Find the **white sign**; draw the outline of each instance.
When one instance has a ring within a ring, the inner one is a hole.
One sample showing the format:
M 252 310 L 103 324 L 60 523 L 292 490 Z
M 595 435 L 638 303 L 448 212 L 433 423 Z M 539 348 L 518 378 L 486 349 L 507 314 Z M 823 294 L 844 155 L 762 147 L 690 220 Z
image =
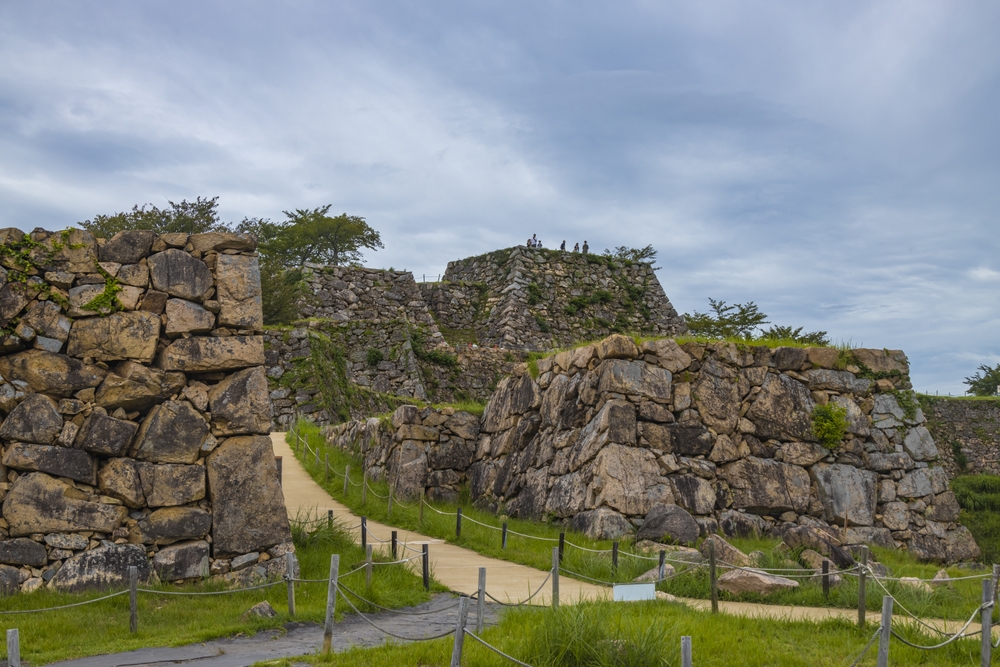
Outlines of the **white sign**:
M 616 584 L 613 588 L 613 601 L 633 601 L 656 600 L 656 588 L 654 583 L 630 583 L 628 584 Z

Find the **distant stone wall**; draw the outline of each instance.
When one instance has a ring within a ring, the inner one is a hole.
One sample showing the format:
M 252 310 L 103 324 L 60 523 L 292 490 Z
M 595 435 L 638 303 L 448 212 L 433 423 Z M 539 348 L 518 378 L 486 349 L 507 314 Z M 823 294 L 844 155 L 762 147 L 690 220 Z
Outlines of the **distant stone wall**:
M 942 455 L 943 464 L 951 474 L 985 474 L 1000 475 L 1000 399 L 942 398 L 921 395 L 920 400 L 928 419 L 928 427 L 937 442 Z M 964 466 L 959 465 L 957 453 L 964 457 Z
M 421 287 L 424 297 L 440 323 L 458 329 L 474 328 L 480 345 L 537 350 L 548 349 L 603 337 L 615 331 L 661 336 L 683 333 L 687 327 L 671 304 L 649 264 L 614 262 L 600 256 L 522 247 L 515 247 L 449 263 L 443 282 Z
M 182 580 L 215 575 L 234 584 L 283 574 L 284 558 L 273 558 L 294 549 L 269 437 L 271 410 L 264 367 L 260 282 L 254 239 L 233 233 L 169 234 L 130 230 L 103 241 L 80 229 L 57 233 L 36 230 L 27 237 L 17 229 L 0 230 L 0 342 L 0 448 L 0 595 L 47 586 L 66 591 L 125 585 L 128 566 L 138 565 L 141 579 Z
M 629 533 L 657 505 L 678 505 L 694 516 L 704 533 L 783 535 L 797 527 L 816 528 L 844 543 L 866 543 L 908 549 L 923 560 L 960 561 L 980 555 L 968 529 L 957 524 L 959 509 L 939 452 L 910 391 L 906 358 L 900 351 L 853 350 L 854 361 L 841 371 L 837 349 L 740 347 L 730 343 L 677 345 L 671 338 L 647 342 L 639 347 L 628 337 L 613 336 L 603 341 L 538 361 L 538 380 L 525 373 L 502 381 L 485 409 L 474 462 L 467 471 L 474 500 L 514 516 L 554 516 L 598 537 Z M 831 450 L 819 445 L 813 432 L 813 408 L 831 403 L 846 411 L 847 435 Z
M 416 498 L 423 490 L 430 499 L 457 501 L 461 484 L 466 480 L 465 472 L 471 463 L 479 430 L 479 417 L 453 408 L 418 408 L 409 404 L 395 409 L 390 426 L 376 418 L 354 421 L 327 428 L 325 434 L 328 442 L 347 451 L 359 452 L 363 457 L 365 468 L 372 479 L 388 479 L 399 497 L 409 499 Z

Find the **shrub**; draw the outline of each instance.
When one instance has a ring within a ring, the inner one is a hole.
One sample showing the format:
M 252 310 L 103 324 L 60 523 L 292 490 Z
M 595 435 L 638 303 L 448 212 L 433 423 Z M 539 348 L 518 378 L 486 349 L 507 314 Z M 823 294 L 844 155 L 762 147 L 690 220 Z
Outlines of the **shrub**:
M 961 507 L 971 511 L 981 511 L 986 510 L 996 512 L 1000 511 L 1000 477 L 992 475 L 968 475 L 957 477 L 952 480 L 951 486 Z
M 372 367 L 375 367 L 384 360 L 383 354 L 380 350 L 373 348 L 367 349 L 366 358 L 367 364 Z
M 527 287 L 528 294 L 527 299 L 527 303 L 530 305 L 536 305 L 541 301 L 542 297 L 541 289 L 536 283 L 532 282 Z
M 814 435 L 825 448 L 834 450 L 846 435 L 847 426 L 846 409 L 832 403 L 824 405 L 815 405 L 812 414 L 812 429 Z

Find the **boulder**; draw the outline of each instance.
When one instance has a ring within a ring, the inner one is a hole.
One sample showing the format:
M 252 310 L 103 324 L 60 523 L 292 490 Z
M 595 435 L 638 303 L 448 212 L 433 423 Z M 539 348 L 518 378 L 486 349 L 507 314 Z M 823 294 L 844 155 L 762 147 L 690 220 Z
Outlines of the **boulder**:
M 750 449 L 739 435 L 732 437 L 721 433 L 717 438 L 712 450 L 707 459 L 717 464 L 728 463 L 750 455 Z
M 207 232 L 189 235 L 186 242 L 191 244 L 193 250 L 203 253 L 210 251 L 236 250 L 242 252 L 248 252 L 256 249 L 257 244 L 252 235 L 235 232 Z M 220 255 L 220 258 L 227 255 Z
M 916 577 L 901 577 L 898 581 L 901 586 L 926 594 L 932 594 L 934 591 L 931 585 L 924 581 Z
M 850 351 L 856 361 L 876 373 L 897 373 L 903 375 L 908 374 L 908 362 L 906 356 L 901 350 L 871 349 L 858 348 Z
M 140 311 L 114 313 L 105 317 L 94 317 L 75 320 L 70 332 L 67 353 L 71 356 L 92 358 L 105 361 L 110 361 L 130 359 L 142 362 L 151 362 L 155 357 L 160 327 L 160 318 L 156 314 Z
M 277 613 L 268 601 L 263 601 L 256 604 L 249 609 L 241 616 L 241 620 L 250 620 L 254 618 L 273 618 L 277 617 Z
M 141 508 L 147 505 L 143 491 L 139 471 L 140 464 L 132 459 L 128 458 L 113 458 L 102 466 L 98 473 L 98 487 L 103 494 L 121 501 L 129 508 Z
M 735 379 L 737 373 L 711 356 L 703 365 L 698 379 L 692 388 L 692 397 L 705 424 L 719 433 L 729 434 L 733 431 L 739 421 L 740 405 L 739 386 Z
M 20 588 L 21 573 L 19 569 L 6 565 L 0 565 L 0 597 L 13 595 L 19 592 Z
M 175 340 L 161 353 L 158 364 L 164 371 L 182 371 L 192 373 L 232 370 L 264 364 L 264 355 L 263 338 L 259 336 L 227 336 L 225 337 L 195 337 Z
M 799 585 L 797 581 L 767 573 L 759 570 L 749 569 L 735 569 L 725 573 L 718 578 L 718 589 L 734 594 L 754 594 L 766 596 L 776 592 L 794 589 Z
M 847 394 L 863 395 L 867 393 L 872 384 L 871 380 L 859 378 L 849 372 L 814 368 L 804 372 L 811 390 L 828 390 L 840 392 Z
M 935 496 L 933 503 L 929 506 L 925 515 L 929 520 L 947 523 L 958 521 L 961 508 L 953 491 L 947 491 Z
M 174 337 L 184 333 L 191 333 L 196 334 L 209 332 L 215 328 L 216 320 L 215 314 L 196 303 L 182 299 L 173 298 L 167 300 L 165 305 L 166 323 L 164 332 L 167 336 Z
M 141 288 L 147 288 L 149 279 L 148 268 L 145 263 L 140 264 L 130 264 L 122 266 L 117 277 L 120 283 L 129 286 Z
M 175 249 L 169 249 L 151 256 L 147 260 L 153 287 L 157 290 L 183 299 L 200 301 L 213 283 L 213 276 L 205 263 L 185 252 Z
M 600 359 L 634 359 L 639 356 L 639 351 L 631 337 L 620 334 L 613 334 L 596 344 L 596 350 L 597 354 Z
M 494 433 L 508 429 L 514 426 L 517 420 L 517 415 L 523 414 L 529 410 L 538 408 L 541 404 L 541 396 L 538 386 L 527 373 L 519 377 L 506 377 L 499 382 L 497 388 L 491 396 L 482 418 L 482 431 L 486 433 Z
M 846 519 L 848 523 L 857 526 L 869 526 L 873 524 L 877 499 L 876 486 L 878 478 L 876 473 L 844 464 L 821 464 L 813 465 L 810 472 L 817 488 L 818 497 L 823 506 L 825 519 L 829 522 L 842 524 Z
M 647 399 L 664 403 L 669 402 L 671 395 L 671 376 L 670 372 L 642 361 L 629 361 L 622 359 L 608 359 L 601 364 L 598 370 L 599 378 L 598 392 L 611 392 L 629 395 L 637 395 Z
M 270 440 L 268 436 L 237 436 L 229 438 L 214 450 L 207 459 L 210 498 L 213 506 L 213 549 L 216 558 L 262 550 L 291 540 L 291 534 Z
M 938 451 L 932 436 L 926 427 L 918 426 L 908 430 L 904 439 L 903 446 L 906 452 L 916 461 L 931 461 L 938 458 Z
M 478 416 L 462 411 L 457 411 L 445 422 L 444 427 L 457 436 L 468 441 L 473 442 L 478 438 L 480 421 Z
M 840 568 L 845 569 L 854 566 L 853 556 L 841 547 L 838 540 L 831 530 L 822 530 L 816 526 L 791 526 L 783 533 L 783 542 L 791 549 L 801 548 L 810 549 L 832 560 Z
M 574 472 L 557 477 L 549 492 L 545 508 L 545 512 L 560 518 L 570 517 L 584 510 L 587 496 L 587 486 L 581 472 Z
M 103 546 L 83 553 L 66 560 L 50 582 L 50 587 L 63 592 L 76 593 L 88 590 L 119 589 L 129 585 L 129 568 L 133 566 L 138 569 L 138 580 L 144 583 L 150 581 L 151 569 L 145 550 L 140 546 L 131 544 Z
M 441 435 L 437 429 L 417 424 L 405 424 L 400 426 L 396 434 L 396 438 L 400 440 L 415 440 L 425 442 L 436 442 Z
M 766 529 L 766 522 L 757 515 L 731 510 L 725 510 L 719 516 L 719 525 L 724 535 L 732 537 L 751 538 L 760 537 Z
M 593 499 L 591 507 L 604 505 L 627 515 L 645 515 L 655 503 L 674 503 L 673 495 L 669 486 L 661 481 L 659 465 L 654 454 L 647 450 L 615 444 L 608 444 L 598 454 L 591 469 L 592 480 L 588 488 L 588 497 Z
M 695 425 L 669 424 L 668 428 L 670 435 L 670 445 L 667 452 L 687 456 L 706 456 L 710 454 L 714 446 L 714 439 L 709 431 L 701 425 Z
M 206 476 L 204 466 L 196 465 L 166 464 L 146 464 L 138 464 L 139 477 L 146 503 L 150 507 L 162 507 L 183 505 L 203 499 L 206 494 Z
M 862 411 L 858 405 L 850 397 L 844 396 L 830 396 L 830 402 L 844 409 L 847 422 L 847 432 L 857 435 L 861 437 L 866 437 L 870 435 L 870 429 L 867 416 Z
M 97 391 L 95 400 L 98 405 L 112 410 L 118 408 L 128 411 L 144 411 L 181 391 L 187 381 L 183 373 L 168 373 L 131 361 L 125 361 L 117 366 L 113 372 L 107 374 Z
M 803 442 L 793 442 L 782 445 L 779 449 L 781 456 L 781 461 L 790 464 L 800 466 L 809 466 L 821 460 L 830 454 L 829 450 L 815 443 Z
M 912 471 L 901 478 L 896 487 L 897 495 L 902 498 L 923 498 L 930 495 L 943 493 L 948 487 L 948 481 L 947 474 L 943 468 L 920 468 Z
M 664 563 L 662 576 L 661 574 L 659 566 L 653 568 L 633 579 L 633 583 L 658 582 L 662 579 L 667 579 L 673 577 L 675 573 L 675 569 L 672 565 Z
M 659 365 L 672 373 L 678 373 L 688 368 L 693 358 L 679 346 L 674 339 L 667 338 L 654 341 L 655 351 Z
M 110 533 L 125 519 L 127 512 L 126 507 L 77 499 L 71 486 L 44 473 L 34 472 L 19 477 L 8 493 L 3 504 L 3 517 L 8 521 L 10 536 L 20 536 L 38 533 L 91 531 Z
M 166 463 L 195 463 L 199 457 L 201 447 L 209 433 L 209 427 L 203 416 L 199 413 L 187 401 L 167 401 L 151 409 L 139 429 L 136 437 L 135 458 L 146 461 Z
M 404 404 L 399 406 L 393 413 L 392 422 L 393 428 L 397 429 L 405 424 L 417 424 L 420 422 L 419 409 L 413 405 Z
M 889 529 L 883 527 L 865 526 L 860 526 L 856 527 L 849 527 L 844 534 L 843 541 L 848 544 L 864 544 L 878 546 L 883 548 L 892 549 L 896 549 L 896 544 Z
M 611 443 L 623 445 L 634 445 L 636 441 L 637 420 L 634 404 L 624 400 L 609 400 L 582 430 L 576 443 L 571 450 L 569 463 L 571 471 L 575 471 L 589 461 L 602 449 Z
M 54 549 L 63 549 L 77 551 L 87 549 L 89 542 L 84 536 L 71 533 L 51 533 L 45 536 L 44 540 L 46 544 Z
M 741 567 L 748 567 L 754 565 L 750 557 L 729 543 L 721 537 L 717 535 L 709 535 L 702 543 L 699 548 L 700 553 L 707 559 L 709 558 L 710 548 L 714 545 L 716 559 L 718 563 Z
M 51 444 L 60 433 L 63 427 L 63 419 L 54 400 L 42 394 L 30 394 L 18 405 L 9 414 L 0 427 L 0 438 L 5 439 L 45 445 Z
M 698 525 L 689 513 L 677 505 L 658 504 L 652 507 L 646 516 L 637 534 L 637 540 L 647 539 L 659 542 L 671 542 L 683 544 L 693 544 L 699 536 L 699 529 Z
M 213 523 L 213 516 L 204 510 L 192 507 L 168 507 L 153 511 L 149 516 L 139 522 L 132 530 L 133 541 L 138 541 L 145 544 L 167 545 L 178 541 L 202 538 L 209 534 Z
M 256 330 L 262 329 L 263 321 L 260 271 L 257 257 L 233 255 L 219 255 L 216 263 L 215 274 L 218 293 L 217 298 L 220 304 L 219 319 L 219 326 Z
M 270 430 L 272 407 L 264 367 L 256 367 L 234 373 L 211 388 L 208 393 L 212 418 L 211 422 L 212 432 L 215 436 L 246 434 L 268 434 Z
M 44 545 L 27 538 L 14 538 L 16 539 L 0 540 L 0 564 L 35 567 L 40 568 L 45 566 L 47 562 L 47 553 Z
M 78 391 L 99 386 L 108 372 L 96 366 L 87 365 L 76 359 L 60 354 L 56 354 L 40 350 L 31 350 L 0 358 L 0 375 L 8 381 L 20 380 L 26 382 L 32 391 L 58 397 L 68 397 Z
M 834 348 L 807 348 L 807 353 L 808 361 L 815 367 L 826 369 L 831 369 L 836 365 L 840 355 L 838 349 Z
M 906 470 L 911 469 L 915 466 L 913 460 L 907 453 L 869 453 L 866 458 L 868 468 L 880 472 L 886 472 L 894 470 Z
M 45 232 L 38 230 L 32 231 L 32 238 L 43 246 L 33 249 L 32 254 L 36 262 L 42 263 L 47 270 L 55 270 L 73 273 L 85 273 L 92 272 L 98 259 L 96 238 L 91 232 L 83 229 L 70 229 L 60 232 Z
M 881 508 L 882 521 L 885 527 L 892 531 L 902 531 L 908 528 L 910 521 L 909 512 L 906 503 L 900 502 L 888 502 Z
M 574 516 L 571 522 L 571 529 L 586 534 L 589 538 L 599 540 L 617 539 L 632 533 L 632 524 L 620 514 L 607 508 L 599 508 L 594 510 L 583 512 Z
M 151 248 L 156 236 L 155 232 L 148 230 L 124 230 L 117 233 L 103 245 L 99 249 L 99 257 L 101 262 L 113 262 L 125 265 L 137 264 L 140 260 L 149 255 Z
M 689 474 L 670 477 L 674 497 L 678 504 L 697 515 L 707 515 L 713 511 L 716 501 L 716 493 L 711 483 L 694 475 Z
M 473 445 L 460 438 L 451 438 L 448 442 L 442 443 L 432 448 L 428 453 L 428 464 L 431 469 L 442 470 L 451 469 L 461 471 L 466 470 L 471 463 L 474 452 Z
M 9 282 L 0 289 L 0 327 L 7 327 L 38 293 L 37 288 L 17 282 Z
M 806 386 L 786 375 L 768 374 L 758 394 L 747 413 L 747 418 L 756 425 L 756 436 L 764 438 L 774 438 L 787 441 L 794 440 L 814 441 L 811 416 L 815 404 Z
M 36 301 L 29 308 L 27 312 L 20 320 L 22 324 L 34 330 L 37 335 L 62 342 L 67 341 L 72 325 L 72 321 L 64 315 L 60 306 L 52 301 Z
M 97 485 L 97 464 L 95 459 L 84 451 L 58 446 L 14 443 L 8 446 L 2 458 L 2 465 L 13 469 L 42 472 L 61 477 L 65 477 L 91 485 Z
M 810 495 L 810 483 L 809 474 L 801 467 L 766 459 L 762 459 L 751 456 L 722 467 L 720 474 L 728 483 L 732 492 L 734 508 L 762 514 L 775 514 L 788 511 L 803 512 L 808 511 Z
M 773 356 L 774 364 L 777 369 L 782 371 L 787 370 L 799 371 L 808 359 L 808 350 L 805 348 L 783 346 L 775 348 Z
M 964 526 L 957 526 L 954 530 L 950 530 L 945 533 L 945 537 L 942 539 L 946 562 L 955 562 L 970 561 L 980 557 L 981 552 L 972 535 L 968 528 Z
M 87 419 L 76 436 L 75 447 L 86 451 L 109 456 L 121 456 L 127 453 L 138 427 L 137 423 L 114 418 L 99 412 L 93 412 Z

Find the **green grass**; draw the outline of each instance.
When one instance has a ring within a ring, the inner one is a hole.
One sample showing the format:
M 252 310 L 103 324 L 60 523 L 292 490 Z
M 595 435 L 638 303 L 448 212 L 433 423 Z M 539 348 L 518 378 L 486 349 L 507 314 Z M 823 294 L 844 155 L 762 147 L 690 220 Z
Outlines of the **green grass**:
M 36 666 L 59 660 L 157 646 L 178 646 L 242 633 L 250 635 L 262 630 L 280 628 L 288 621 L 286 586 L 280 585 L 270 588 L 224 595 L 194 597 L 170 595 L 140 594 L 138 600 L 138 633 L 129 634 L 129 607 L 128 594 L 82 607 L 44 613 L 0 616 L 0 641 L 5 641 L 7 628 L 19 628 L 22 659 Z M 341 554 L 341 572 L 346 572 L 364 561 L 364 553 L 336 523 L 332 529 L 322 526 L 310 534 L 300 526 L 293 526 L 300 566 L 300 579 L 324 579 L 328 577 L 331 553 Z M 421 579 L 403 566 L 374 567 L 372 588 L 366 592 L 363 571 L 347 576 L 343 581 L 349 588 L 383 606 L 398 607 L 424 602 L 430 597 L 423 589 Z M 2 610 L 35 609 L 74 603 L 96 598 L 107 593 L 67 594 L 43 589 L 35 593 L 2 598 Z M 325 616 L 326 583 L 298 583 L 296 587 L 296 621 L 322 622 Z M 275 619 L 240 620 L 241 615 L 253 605 L 266 599 L 279 614 Z M 225 590 L 219 584 L 179 585 L 166 584 L 144 587 L 167 591 L 198 591 Z M 336 613 L 340 618 L 349 607 L 339 599 Z M 445 590 L 436 582 L 431 590 Z M 374 609 L 365 605 L 359 607 L 362 611 Z
M 957 477 L 952 480 L 951 486 L 962 509 L 960 522 L 969 528 L 981 549 L 984 562 L 1000 562 L 1000 477 L 991 475 L 966 475 Z
M 588 603 L 557 609 L 520 609 L 507 612 L 499 624 L 483 631 L 483 639 L 504 652 L 536 667 L 650 667 L 680 665 L 680 637 L 691 636 L 693 663 L 701 667 L 846 667 L 859 655 L 875 631 L 874 625 L 861 630 L 846 621 L 828 621 L 817 624 L 716 615 L 693 611 L 679 604 L 663 602 L 609 603 Z M 448 664 L 454 641 L 450 638 L 401 646 L 391 644 L 369 649 L 359 648 L 327 657 L 314 655 L 260 663 L 269 667 L 289 667 L 294 663 L 348 667 L 420 667 Z M 979 664 L 979 643 L 977 639 L 961 640 L 939 650 L 927 652 L 911 649 L 893 638 L 889 651 L 891 665 L 956 667 Z M 508 667 L 512 664 L 470 638 L 465 639 L 462 664 L 480 667 Z M 907 629 L 895 628 L 910 640 L 927 645 L 938 641 Z M 868 651 L 862 664 L 868 667 L 876 664 L 877 642 Z
M 335 498 L 360 515 L 447 541 L 492 557 L 546 570 L 551 567 L 552 548 L 557 542 L 531 539 L 509 534 L 507 549 L 501 549 L 500 531 L 478 525 L 469 519 L 499 527 L 504 518 L 472 506 L 466 490 L 458 504 L 430 503 L 442 515 L 426 507 L 422 523 L 415 501 L 395 502 L 389 518 L 387 501 L 369 493 L 364 504 L 361 495 L 362 461 L 352 454 L 326 445 L 317 427 L 301 422 L 299 433 L 308 438 L 310 447 L 321 452 L 318 466 L 313 456 L 303 457 L 301 447 L 297 455 L 311 475 Z M 954 582 L 953 587 L 940 587 L 926 594 L 895 582 L 883 582 L 893 595 L 912 611 L 927 617 L 964 619 L 980 600 L 981 586 L 979 579 Z M 619 569 L 613 570 L 610 554 L 596 554 L 566 546 L 563 567 L 567 570 L 601 581 L 627 582 L 657 565 L 655 561 L 631 557 L 635 550 L 627 539 L 620 546 Z M 829 599 L 824 598 L 820 581 L 801 580 L 799 588 L 766 597 L 721 593 L 721 599 L 780 604 L 856 608 L 858 599 L 857 578 L 846 576 L 842 585 L 832 590 Z M 567 541 L 591 549 L 611 549 L 612 541 L 595 541 L 553 522 L 508 519 L 509 530 L 557 541 L 560 531 L 565 531 Z M 893 577 L 912 576 L 930 580 L 939 569 L 940 565 L 919 563 L 906 552 L 873 548 L 875 558 L 889 567 Z M 688 571 L 658 585 L 659 589 L 679 596 L 706 599 L 710 594 L 709 578 L 706 567 Z M 728 541 L 746 553 L 757 550 L 764 552 L 764 566 L 772 568 L 797 568 L 800 564 L 777 548 L 781 541 L 775 538 L 733 539 Z M 343 494 L 343 478 L 335 474 L 325 477 L 323 459 L 328 453 L 333 470 L 340 472 L 350 465 L 352 483 L 346 498 Z M 874 581 L 869 580 L 866 589 L 867 609 L 880 610 L 883 591 Z M 452 515 L 458 506 L 462 507 L 464 519 L 460 538 L 456 538 L 456 518 Z M 384 481 L 369 482 L 379 495 L 388 496 L 388 486 Z M 951 567 L 946 570 L 953 577 L 969 575 L 970 570 Z M 383 540 L 389 536 L 376 535 Z

